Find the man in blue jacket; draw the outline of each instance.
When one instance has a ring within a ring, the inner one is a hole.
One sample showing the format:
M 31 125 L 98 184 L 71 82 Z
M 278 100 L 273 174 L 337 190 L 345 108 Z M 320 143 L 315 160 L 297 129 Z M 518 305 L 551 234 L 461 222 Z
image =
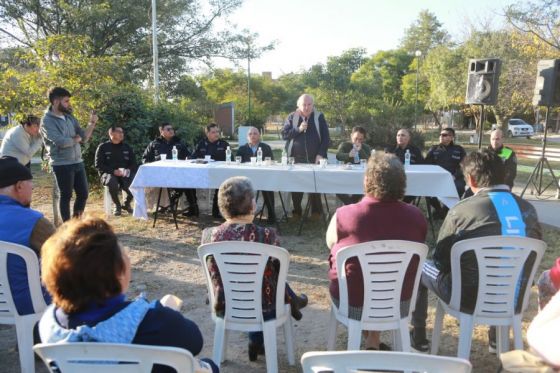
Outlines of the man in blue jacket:
M 322 159 L 327 157 L 327 152 L 330 141 L 328 126 L 323 114 L 314 109 L 314 100 L 312 96 L 308 94 L 303 94 L 298 98 L 296 111 L 290 114 L 284 124 L 282 131 L 283 140 L 286 140 L 286 149 L 289 157 L 294 157 L 296 163 L 306 163 L 317 164 Z M 312 214 L 316 216 L 322 212 L 320 194 L 312 193 L 310 196 Z M 294 210 L 293 214 L 297 216 L 302 214 L 301 202 L 303 198 L 303 193 L 296 193 L 292 192 L 292 198 Z
M 33 187 L 31 171 L 15 159 L 6 157 L 0 159 L 0 240 L 25 246 L 31 248 L 39 257 L 42 244 L 54 233 L 55 227 L 39 212 L 30 208 Z M 28 285 L 27 272 L 25 262 L 21 257 L 9 254 L 7 259 L 8 263 L 8 279 L 16 309 L 21 316 L 34 313 L 33 305 Z M 50 298 L 45 290 L 43 293 L 46 303 L 50 303 Z
M 84 130 L 72 113 L 72 106 L 70 102 L 71 95 L 69 91 L 61 87 L 55 87 L 49 91 L 48 97 L 50 104 L 42 119 L 41 132 L 60 194 L 59 206 L 62 219 L 66 221 L 70 219 L 70 203 L 73 191 L 76 193 L 72 216 L 81 216 L 84 210 L 88 196 L 88 186 L 85 169 L 82 157 L 80 144 L 89 140 L 95 128 L 98 118 L 94 111 L 90 114 L 88 127 Z

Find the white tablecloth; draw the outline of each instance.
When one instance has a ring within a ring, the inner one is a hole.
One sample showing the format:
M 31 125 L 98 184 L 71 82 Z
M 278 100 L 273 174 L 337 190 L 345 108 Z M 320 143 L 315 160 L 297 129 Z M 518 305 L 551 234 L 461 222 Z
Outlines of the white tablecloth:
M 174 161 L 168 160 L 142 165 L 138 170 L 130 188 L 135 200 L 134 216 L 140 218 L 147 218 L 147 210 L 144 189 L 150 187 L 217 189 L 223 181 L 232 176 L 245 176 L 251 179 L 255 190 L 266 190 L 286 192 L 303 192 L 363 194 L 363 178 L 364 170 L 358 166 L 351 169 L 344 169 L 340 166 L 328 165 L 325 169 L 315 165 L 296 165 L 292 167 L 282 166 L 252 166 L 248 163 L 239 165 L 234 164 L 228 165 L 223 162 L 213 162 L 206 164 L 193 163 L 189 161 Z M 406 195 L 438 197 L 447 206 L 452 207 L 459 199 L 451 175 L 439 166 L 427 165 L 419 165 L 406 168 L 407 180 Z

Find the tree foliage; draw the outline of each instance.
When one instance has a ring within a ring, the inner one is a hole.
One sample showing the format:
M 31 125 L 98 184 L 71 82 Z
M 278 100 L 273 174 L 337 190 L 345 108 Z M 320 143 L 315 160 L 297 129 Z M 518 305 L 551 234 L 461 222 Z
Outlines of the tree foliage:
M 450 37 L 447 31 L 443 29 L 441 23 L 434 14 L 427 10 L 424 10 L 419 13 L 417 20 L 409 27 L 405 31 L 405 35 L 401 43 L 401 48 L 412 53 L 419 51 L 425 56 L 430 50 L 440 45 L 449 43 Z
M 520 1 L 505 8 L 505 13 L 507 21 L 515 28 L 521 32 L 529 34 L 545 43 L 558 51 L 560 50 L 560 2 L 557 0 L 537 0 L 535 1 Z
M 105 56 L 131 56 L 130 65 L 132 69 L 140 69 L 142 79 L 150 68 L 152 60 L 151 41 L 151 0 L 128 1 L 112 0 L 38 0 L 34 1 L 20 0 L 0 0 L 0 31 L 18 45 L 33 48 L 39 40 L 58 35 L 75 35 L 88 37 L 91 42 L 90 47 L 82 52 L 94 57 Z M 241 0 L 215 0 L 203 3 L 196 0 L 169 0 L 157 2 L 158 45 L 162 76 L 162 80 L 169 80 L 188 67 L 187 62 L 197 60 L 209 63 L 213 56 L 232 56 L 232 52 L 229 48 L 231 40 L 238 36 L 232 31 L 215 32 L 214 28 L 217 20 L 226 17 L 241 5 Z

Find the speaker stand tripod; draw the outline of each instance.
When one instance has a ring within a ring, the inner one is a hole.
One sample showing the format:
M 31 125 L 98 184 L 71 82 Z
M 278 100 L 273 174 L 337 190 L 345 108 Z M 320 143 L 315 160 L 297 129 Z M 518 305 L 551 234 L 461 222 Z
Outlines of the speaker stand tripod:
M 560 185 L 558 180 L 554 173 L 552 168 L 549 163 L 546 157 L 546 146 L 548 127 L 548 120 L 550 107 L 548 105 L 546 108 L 546 112 L 544 128 L 543 144 L 542 145 L 541 156 L 531 175 L 528 180 L 520 196 L 523 197 L 524 194 L 529 185 L 532 184 L 537 197 L 543 194 L 545 190 L 549 188 L 553 183 L 557 189 L 557 193 L 560 193 Z M 552 177 L 552 181 L 551 181 L 543 187 L 543 173 L 546 167 L 550 173 Z

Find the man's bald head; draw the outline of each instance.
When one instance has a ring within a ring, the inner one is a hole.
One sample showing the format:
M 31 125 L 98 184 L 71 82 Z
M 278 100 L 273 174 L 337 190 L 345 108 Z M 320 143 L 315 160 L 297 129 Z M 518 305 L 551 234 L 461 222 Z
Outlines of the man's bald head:
M 495 129 L 491 132 L 490 141 L 491 147 L 495 150 L 500 149 L 503 145 L 503 131 L 500 129 Z
M 300 110 L 305 117 L 310 117 L 309 116 L 313 111 L 314 105 L 314 101 L 313 96 L 312 96 L 308 94 L 303 94 L 298 98 L 297 103 L 298 109 Z

